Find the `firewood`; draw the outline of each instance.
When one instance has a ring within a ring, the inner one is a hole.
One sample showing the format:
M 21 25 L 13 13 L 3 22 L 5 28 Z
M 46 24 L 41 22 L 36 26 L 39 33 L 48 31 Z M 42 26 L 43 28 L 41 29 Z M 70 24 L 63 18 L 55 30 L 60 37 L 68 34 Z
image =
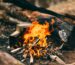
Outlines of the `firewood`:
M 22 63 L 18 60 L 17 60 L 7 53 L 2 51 L 0 51 L 0 65 L 25 65 Z
M 34 59 L 33 60 L 33 56 L 34 55 L 30 54 L 30 63 L 33 63 Z
M 32 46 L 34 46 L 38 43 L 40 39 L 36 39 L 33 43 Z
M 9 36 L 16 36 L 20 34 L 20 31 L 16 31 L 14 32 Z
M 23 21 L 27 21 L 28 19 L 28 17 L 24 15 L 23 16 L 22 9 L 23 8 L 21 8 L 9 3 L 0 3 L 0 9 L 5 11 L 6 14 L 14 18 L 16 18 Z
M 56 61 L 60 64 L 65 65 L 66 63 L 57 56 L 55 55 L 50 55 L 50 58 Z
M 5 14 L 3 14 L 0 18 L 6 20 L 5 22 L 10 23 L 20 24 L 24 24 L 28 25 L 29 24 L 30 25 L 32 23 L 22 21 L 12 17 L 8 16 Z
M 10 53 L 14 53 L 21 49 L 22 48 L 18 48 L 10 51 L 12 52 Z
M 26 28 L 32 25 L 32 23 L 27 22 L 23 22 L 19 24 L 18 23 L 17 28 Z

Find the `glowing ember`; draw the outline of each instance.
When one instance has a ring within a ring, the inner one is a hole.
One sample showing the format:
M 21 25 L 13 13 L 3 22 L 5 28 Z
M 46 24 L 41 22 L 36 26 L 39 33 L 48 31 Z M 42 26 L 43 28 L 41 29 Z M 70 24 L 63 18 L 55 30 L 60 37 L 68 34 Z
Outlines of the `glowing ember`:
M 47 22 L 44 23 L 46 24 L 38 24 L 40 23 L 36 21 L 32 23 L 32 26 L 28 27 L 24 35 L 24 42 L 27 46 L 28 44 L 29 52 L 29 53 L 35 56 L 41 56 L 45 54 L 46 53 L 46 49 L 48 45 L 47 46 L 46 36 L 49 35 L 50 35 L 49 28 L 49 23 Z M 38 41 L 37 42 L 37 40 L 38 40 Z M 33 44 L 34 44 L 34 45 L 33 46 Z

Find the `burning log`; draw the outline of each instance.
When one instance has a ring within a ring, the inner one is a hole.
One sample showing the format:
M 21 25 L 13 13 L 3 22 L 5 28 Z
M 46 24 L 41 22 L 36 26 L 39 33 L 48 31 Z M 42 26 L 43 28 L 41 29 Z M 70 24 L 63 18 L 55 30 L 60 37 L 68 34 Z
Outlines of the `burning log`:
M 33 42 L 32 46 L 35 46 L 40 40 L 41 39 L 37 39 Z

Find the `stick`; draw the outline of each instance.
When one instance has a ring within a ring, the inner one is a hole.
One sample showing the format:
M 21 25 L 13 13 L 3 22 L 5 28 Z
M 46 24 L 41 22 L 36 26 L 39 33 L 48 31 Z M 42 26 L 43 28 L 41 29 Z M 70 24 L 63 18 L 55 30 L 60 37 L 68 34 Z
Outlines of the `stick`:
M 61 60 L 58 56 L 54 55 L 50 55 L 51 59 L 55 60 L 60 64 L 65 65 L 65 62 Z
M 30 63 L 33 63 L 34 59 L 33 61 L 33 57 L 31 53 L 30 56 Z
M 18 48 L 10 51 L 12 52 L 10 53 L 14 53 L 20 50 L 22 48 Z

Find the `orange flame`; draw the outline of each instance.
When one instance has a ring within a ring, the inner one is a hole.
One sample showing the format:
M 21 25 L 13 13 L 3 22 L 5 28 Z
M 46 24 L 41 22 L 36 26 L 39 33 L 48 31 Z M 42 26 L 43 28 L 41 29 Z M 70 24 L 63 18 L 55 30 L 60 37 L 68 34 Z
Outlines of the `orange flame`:
M 25 44 L 31 44 L 29 48 L 30 51 L 29 51 L 32 54 L 37 56 L 40 56 L 46 53 L 46 51 L 42 49 L 42 46 L 44 48 L 45 47 L 46 48 L 48 45 L 47 45 L 46 37 L 47 35 L 50 35 L 50 32 L 49 32 L 49 23 L 48 22 L 45 22 L 45 24 L 39 24 L 39 22 L 35 21 L 35 22 L 32 22 L 32 26 L 28 27 L 25 34 L 24 34 L 24 42 Z M 33 47 L 35 47 L 35 50 L 34 49 L 32 49 L 32 45 L 35 39 L 35 37 L 38 37 L 41 40 L 37 43 L 37 45 Z M 40 51 L 43 50 L 43 52 L 41 53 Z M 39 46 L 39 47 L 38 47 Z M 44 53 L 43 53 L 44 52 Z

